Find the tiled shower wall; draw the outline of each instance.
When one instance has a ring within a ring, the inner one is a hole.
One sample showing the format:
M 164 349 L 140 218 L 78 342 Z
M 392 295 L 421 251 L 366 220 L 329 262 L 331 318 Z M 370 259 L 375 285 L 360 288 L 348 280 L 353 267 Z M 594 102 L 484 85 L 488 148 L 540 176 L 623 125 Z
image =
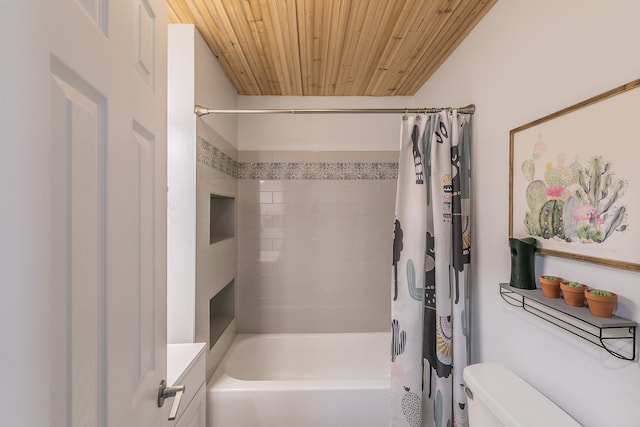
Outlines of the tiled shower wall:
M 209 378 L 228 349 L 236 333 L 237 323 L 233 320 L 215 342 L 210 342 L 210 330 L 212 318 L 219 318 L 220 313 L 210 313 L 210 299 L 217 295 L 222 289 L 235 279 L 237 271 L 237 239 L 234 235 L 210 244 L 210 198 L 212 194 L 237 199 L 237 189 L 238 151 L 219 134 L 202 120 L 198 118 L 196 130 L 196 150 L 197 167 L 195 177 L 196 189 L 196 272 L 195 309 L 195 342 L 205 342 L 210 350 L 207 356 L 207 378 Z M 225 307 L 224 314 L 232 311 L 232 307 Z
M 320 332 L 387 331 L 390 323 L 390 285 L 392 258 L 393 221 L 397 171 L 397 152 L 293 152 L 239 151 L 238 156 L 238 269 L 236 281 L 238 301 L 236 315 L 239 332 Z

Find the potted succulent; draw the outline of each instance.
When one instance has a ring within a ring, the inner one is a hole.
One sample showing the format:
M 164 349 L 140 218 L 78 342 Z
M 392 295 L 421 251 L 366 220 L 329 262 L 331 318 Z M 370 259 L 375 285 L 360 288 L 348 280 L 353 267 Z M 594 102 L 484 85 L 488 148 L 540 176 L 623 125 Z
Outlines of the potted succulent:
M 586 285 L 576 281 L 561 281 L 560 286 L 564 300 L 567 305 L 578 307 L 584 307 Z
M 618 298 L 617 294 L 609 291 L 597 289 L 590 289 L 584 293 L 587 300 L 588 307 L 592 315 L 600 317 L 611 317 L 616 308 Z
M 543 295 L 550 298 L 556 298 L 560 297 L 560 282 L 564 281 L 561 277 L 550 275 L 540 275 L 539 280 Z

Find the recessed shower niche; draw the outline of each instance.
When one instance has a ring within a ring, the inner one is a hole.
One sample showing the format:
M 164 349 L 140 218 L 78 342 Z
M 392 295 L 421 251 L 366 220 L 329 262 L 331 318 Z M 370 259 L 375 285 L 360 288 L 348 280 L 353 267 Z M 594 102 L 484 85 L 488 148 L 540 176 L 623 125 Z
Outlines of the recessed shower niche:
M 234 317 L 235 298 L 234 294 L 235 290 L 234 279 L 220 291 L 216 295 L 210 299 L 209 306 L 209 318 L 210 322 L 209 327 L 209 349 L 211 349 L 233 319 Z
M 210 206 L 209 215 L 210 219 L 209 223 L 210 227 L 209 239 L 209 243 L 212 244 L 235 236 L 235 198 L 211 194 L 210 199 Z

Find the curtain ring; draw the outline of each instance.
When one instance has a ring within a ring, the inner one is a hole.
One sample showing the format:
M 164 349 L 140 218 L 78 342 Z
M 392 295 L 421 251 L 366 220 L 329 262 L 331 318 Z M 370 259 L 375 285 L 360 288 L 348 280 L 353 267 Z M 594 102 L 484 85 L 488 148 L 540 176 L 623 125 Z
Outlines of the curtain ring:
M 407 109 L 406 107 L 405 112 L 403 116 L 403 120 L 407 120 L 408 118 L 408 107 Z

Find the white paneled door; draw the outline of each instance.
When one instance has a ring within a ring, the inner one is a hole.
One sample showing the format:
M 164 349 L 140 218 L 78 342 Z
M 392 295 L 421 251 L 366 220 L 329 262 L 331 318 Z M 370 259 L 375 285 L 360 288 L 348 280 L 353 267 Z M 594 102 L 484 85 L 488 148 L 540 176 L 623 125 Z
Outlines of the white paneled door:
M 26 408 L 10 425 L 125 427 L 166 425 L 171 398 L 163 408 L 157 408 L 158 387 L 166 372 L 166 54 L 167 11 L 164 0 L 24 0 L 4 2 L 1 8 L 4 46 L 11 52 L 2 61 L 11 61 L 10 81 L 3 81 L 1 112 L 4 118 L 16 116 L 10 126 L 11 144 L 27 144 L 16 149 L 3 141 L 1 157 L 20 164 L 20 170 L 7 172 L 14 186 L 3 186 L 3 191 L 20 193 L 4 219 L 13 220 L 14 232 L 3 243 L 18 248 L 26 238 L 24 253 L 19 251 L 6 274 L 17 277 L 16 290 L 4 295 L 19 304 L 15 318 L 23 317 L 29 321 L 14 326 L 44 343 L 27 345 L 23 350 L 10 351 L 19 372 L 34 368 L 42 374 L 39 379 L 26 377 L 17 390 L 16 411 L 31 391 L 33 416 Z M 29 294 L 39 294 L 41 299 L 28 301 Z M 33 218 L 31 225 L 21 218 Z

